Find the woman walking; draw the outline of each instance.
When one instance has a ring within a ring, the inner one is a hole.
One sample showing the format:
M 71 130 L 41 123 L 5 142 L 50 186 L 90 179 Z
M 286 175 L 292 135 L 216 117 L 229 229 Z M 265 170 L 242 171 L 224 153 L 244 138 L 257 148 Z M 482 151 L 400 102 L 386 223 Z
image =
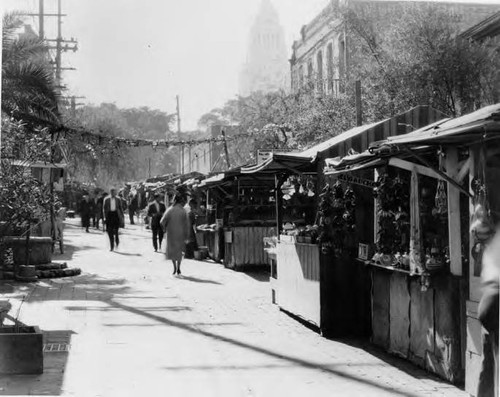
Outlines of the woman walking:
M 167 259 L 172 260 L 174 267 L 173 274 L 181 275 L 180 267 L 182 259 L 182 255 L 185 250 L 185 246 L 188 235 L 189 223 L 187 214 L 184 208 L 186 201 L 184 197 L 178 194 L 177 194 L 174 199 L 172 206 L 168 208 L 161 219 L 160 223 L 166 233 L 167 247 L 166 251 Z

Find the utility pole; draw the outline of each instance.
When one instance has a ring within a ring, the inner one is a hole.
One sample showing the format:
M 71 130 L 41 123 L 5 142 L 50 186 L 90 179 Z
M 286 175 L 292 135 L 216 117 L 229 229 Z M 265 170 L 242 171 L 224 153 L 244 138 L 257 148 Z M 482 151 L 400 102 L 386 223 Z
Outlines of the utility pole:
M 44 0 L 39 0 L 39 36 L 42 41 L 45 37 L 44 28 Z
M 73 96 L 75 95 L 68 97 L 70 101 L 69 103 L 72 117 L 76 117 L 76 107 L 82 105 L 84 105 L 84 103 L 77 103 L 76 100 L 86 98 L 83 96 Z
M 54 64 L 56 85 L 59 91 L 62 91 L 63 87 L 62 82 L 62 70 L 76 70 L 75 68 L 62 66 L 62 53 L 68 51 L 76 52 L 78 48 L 76 40 L 72 38 L 68 40 L 63 39 L 62 34 L 62 18 L 68 15 L 62 13 L 62 0 L 57 0 L 57 13 L 45 13 L 45 0 L 39 0 L 39 12 L 35 14 L 31 13 L 25 14 L 22 15 L 38 17 L 39 23 L 39 37 L 49 43 L 55 43 L 55 45 L 49 45 L 48 48 L 56 51 L 55 60 L 51 63 Z M 57 17 L 57 37 L 54 39 L 47 39 L 45 36 L 45 17 Z
M 224 130 L 222 128 L 221 133 L 222 137 L 225 156 L 227 167 L 228 171 L 231 167 L 230 166 L 230 162 L 228 150 L 226 138 L 226 134 Z
M 176 95 L 176 107 L 177 123 L 177 127 L 178 139 L 181 140 L 181 128 L 180 107 L 180 100 L 179 95 Z M 180 151 L 181 149 L 180 158 L 180 165 L 179 170 L 181 174 L 184 174 L 184 145 L 180 145 Z

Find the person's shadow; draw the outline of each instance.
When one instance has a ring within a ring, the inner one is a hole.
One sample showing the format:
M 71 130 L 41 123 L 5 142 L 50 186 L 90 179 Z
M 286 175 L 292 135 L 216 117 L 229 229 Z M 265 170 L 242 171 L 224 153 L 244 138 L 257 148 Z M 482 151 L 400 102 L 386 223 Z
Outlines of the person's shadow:
M 121 252 L 114 250 L 116 251 L 112 251 L 116 254 L 126 256 L 134 256 L 139 257 L 143 255 L 136 253 L 129 253 Z
M 197 283 L 204 283 L 209 284 L 222 285 L 221 283 L 213 280 L 203 279 L 198 278 L 190 276 L 186 276 L 181 274 L 177 277 L 180 279 Z

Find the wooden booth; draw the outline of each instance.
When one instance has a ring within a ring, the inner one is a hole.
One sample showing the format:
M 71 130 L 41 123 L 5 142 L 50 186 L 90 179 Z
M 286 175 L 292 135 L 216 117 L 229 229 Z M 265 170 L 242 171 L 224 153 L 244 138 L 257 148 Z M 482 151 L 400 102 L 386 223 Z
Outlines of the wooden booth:
M 371 281 L 363 265 L 354 260 L 358 250 L 357 241 L 359 237 L 373 240 L 373 199 L 370 191 L 364 185 L 373 186 L 373 174 L 358 176 L 357 183 L 343 182 L 341 187 L 324 175 L 323 160 L 329 157 L 344 156 L 353 151 L 362 151 L 368 148 L 369 143 L 391 136 L 403 134 L 414 128 L 429 124 L 445 116 L 428 106 L 419 106 L 407 112 L 390 119 L 367 125 L 356 127 L 300 153 L 291 155 L 275 154 L 266 163 L 241 170 L 247 172 L 275 174 L 279 192 L 287 179 L 282 177 L 305 174 L 314 174 L 314 198 L 311 209 L 312 215 L 310 226 L 306 231 L 286 230 L 282 219 L 277 219 L 277 226 L 280 232 L 279 241 L 275 250 L 277 271 L 271 279 L 274 301 L 284 310 L 316 326 L 326 336 L 369 336 L 371 331 L 371 312 L 370 299 Z M 329 211 L 324 205 L 331 200 L 347 205 L 355 198 L 358 204 L 357 216 L 341 222 L 338 228 L 328 231 L 336 241 L 335 245 L 319 244 L 321 231 L 327 229 L 321 223 L 321 218 L 329 222 L 330 215 L 322 217 L 322 212 Z M 358 233 L 347 232 L 348 227 Z M 328 191 L 324 191 L 327 185 L 332 188 Z
M 474 253 L 477 242 L 469 236 L 471 211 L 478 203 L 490 208 L 492 222 L 499 222 L 500 190 L 497 186 L 500 175 L 498 170 L 500 149 L 500 105 L 493 105 L 466 116 L 441 121 L 402 136 L 392 137 L 372 145 L 369 152 L 328 160 L 326 173 L 336 177 L 344 175 L 352 176 L 374 168 L 376 180 L 374 236 L 372 240 L 360 239 L 358 261 L 364 264 L 371 278 L 372 342 L 427 369 L 454 383 L 460 383 L 465 379 L 466 391 L 475 396 L 482 354 L 480 325 L 477 319 L 477 305 L 480 298 L 480 261 Z
M 257 178 L 242 174 L 239 167 L 206 179 L 199 187 L 206 190 L 208 224 L 198 228 L 199 231 L 208 235 L 209 249 L 215 256 L 214 260 L 221 259 L 226 267 L 237 270 L 252 267 L 268 267 L 268 260 L 264 248 L 263 238 L 274 235 L 275 227 L 274 178 Z

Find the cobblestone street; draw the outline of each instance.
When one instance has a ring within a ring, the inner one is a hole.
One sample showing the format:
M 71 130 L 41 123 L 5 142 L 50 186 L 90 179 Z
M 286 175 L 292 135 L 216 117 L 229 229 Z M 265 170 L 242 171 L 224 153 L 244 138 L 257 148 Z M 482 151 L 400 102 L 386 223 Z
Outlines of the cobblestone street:
M 266 274 L 234 272 L 212 262 L 184 261 L 182 277 L 171 276 L 171 266 L 162 253 L 153 252 L 149 231 L 139 226 L 128 226 L 122 231 L 120 248 L 115 252 L 109 252 L 107 235 L 93 229 L 88 235 L 77 226 L 79 220 L 68 220 L 65 234 L 66 254 L 53 257 L 56 262 L 67 261 L 69 266 L 82 268 L 82 275 L 74 278 L 45 280 L 30 284 L 20 284 L 6 281 L 1 284 L 2 299 L 10 299 L 15 314 L 24 296 L 25 300 L 20 309 L 20 319 L 30 325 L 38 325 L 45 333 L 46 343 L 69 344 L 69 351 L 45 352 L 45 373 L 39 376 L 16 376 L 0 377 L 0 395 L 126 396 L 449 396 L 467 396 L 464 392 L 403 361 L 370 347 L 326 339 L 288 316 L 271 303 L 271 295 Z

